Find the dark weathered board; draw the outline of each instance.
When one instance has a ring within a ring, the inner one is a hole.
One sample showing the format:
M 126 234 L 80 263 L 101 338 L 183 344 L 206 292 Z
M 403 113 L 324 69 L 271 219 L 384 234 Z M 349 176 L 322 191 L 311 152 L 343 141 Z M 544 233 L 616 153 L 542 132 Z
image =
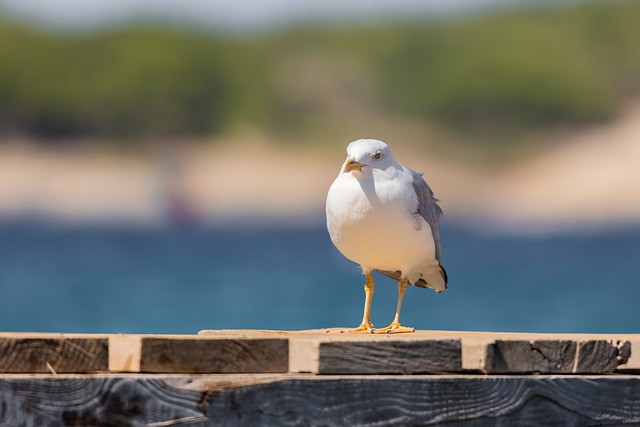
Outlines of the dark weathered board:
M 0 372 L 7 373 L 76 373 L 103 372 L 108 370 L 108 338 L 83 338 L 53 337 L 42 338 L 28 337 L 22 338 L 0 337 Z
M 535 341 L 519 340 L 497 340 L 488 346 L 484 369 L 485 373 L 505 374 L 526 373 L 537 373 L 550 374 L 559 373 L 566 374 L 597 373 L 612 373 L 620 365 L 626 363 L 630 355 L 630 342 L 616 342 L 603 340 L 591 341 L 557 340 L 539 340 Z
M 204 376 L 98 375 L 90 377 L 52 378 L 0 375 L 0 425 L 74 426 L 103 425 L 125 426 L 130 425 L 215 425 L 234 426 L 257 425 L 434 425 L 438 424 L 476 426 L 511 425 L 555 425 L 559 426 L 640 424 L 640 378 L 633 376 L 451 376 L 414 375 L 410 376 L 290 376 L 238 386 L 247 380 L 228 378 L 226 383 Z
M 551 341 L 553 340 L 535 341 L 499 340 L 488 347 L 485 371 L 489 373 L 572 373 L 575 362 L 577 346 L 576 341 L 563 340 Z
M 411 374 L 449 372 L 460 372 L 462 369 L 461 340 L 421 340 L 417 341 L 401 340 L 393 341 L 336 341 L 319 343 L 319 364 L 318 373 L 323 374 Z
M 288 353 L 288 340 L 276 338 L 256 339 L 183 339 L 150 337 L 142 339 L 141 345 L 140 372 L 157 373 L 288 373 L 289 360 Z
M 228 426 L 254 425 L 426 425 L 443 424 L 492 426 L 497 425 L 561 426 L 576 425 L 618 425 L 622 423 L 640 423 L 640 379 L 634 378 L 591 377 L 587 378 L 571 377 L 411 376 L 403 377 L 373 377 L 292 379 L 238 388 L 229 388 L 209 395 L 206 407 L 206 414 L 218 424 Z
M 118 426 L 151 425 L 163 422 L 182 420 L 206 420 L 202 410 L 197 407 L 203 393 L 195 391 L 177 389 L 168 385 L 166 381 L 150 378 L 135 378 L 108 376 L 95 376 L 83 378 L 0 378 L 0 425 L 15 426 L 95 426 L 99 425 Z
M 613 373 L 619 365 L 623 365 L 628 362 L 631 355 L 631 343 L 627 341 L 596 340 L 598 341 L 587 341 L 579 343 L 579 349 L 575 373 Z

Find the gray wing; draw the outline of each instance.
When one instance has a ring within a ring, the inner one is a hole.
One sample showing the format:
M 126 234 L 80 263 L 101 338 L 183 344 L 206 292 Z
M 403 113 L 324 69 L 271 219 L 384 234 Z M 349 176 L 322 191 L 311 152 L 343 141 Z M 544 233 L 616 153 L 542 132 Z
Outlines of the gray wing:
M 413 178 L 413 187 L 418 197 L 418 212 L 430 226 L 435 244 L 435 255 L 437 260 L 439 261 L 441 256 L 441 248 L 439 232 L 439 218 L 443 212 L 438 204 L 438 200 L 431 189 L 423 178 L 421 173 L 410 170 Z
M 435 246 L 435 255 L 437 260 L 440 261 L 441 249 L 439 231 L 439 217 L 443 214 L 442 210 L 438 204 L 438 199 L 434 196 L 433 192 L 426 182 L 422 177 L 422 174 L 409 169 L 412 174 L 413 181 L 412 184 L 418 198 L 418 204 L 417 213 L 422 216 L 429 225 L 431 229 Z M 440 288 L 436 286 L 437 292 L 447 288 L 447 275 L 443 266 L 439 265 L 437 271 L 441 277 L 431 277 L 428 281 L 422 278 L 411 284 L 415 286 L 424 287 L 433 287 L 432 284 L 440 282 Z M 399 281 L 401 275 L 400 271 L 391 271 L 378 270 L 381 274 Z M 434 283 L 429 283 L 432 279 Z

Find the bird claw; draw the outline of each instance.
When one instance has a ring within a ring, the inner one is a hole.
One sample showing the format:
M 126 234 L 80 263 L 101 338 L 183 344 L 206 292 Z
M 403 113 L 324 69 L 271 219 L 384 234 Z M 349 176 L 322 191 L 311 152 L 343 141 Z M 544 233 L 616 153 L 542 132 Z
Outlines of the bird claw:
M 374 330 L 373 325 L 372 323 L 363 323 L 356 328 L 341 332 L 360 333 L 373 333 L 372 331 Z

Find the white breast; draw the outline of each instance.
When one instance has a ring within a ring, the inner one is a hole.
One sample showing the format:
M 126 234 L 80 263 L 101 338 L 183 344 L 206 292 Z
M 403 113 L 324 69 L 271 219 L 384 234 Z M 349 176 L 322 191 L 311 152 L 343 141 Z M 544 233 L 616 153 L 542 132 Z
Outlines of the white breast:
M 393 180 L 375 179 L 358 179 L 351 173 L 339 175 L 330 188 L 327 199 L 327 224 L 332 241 L 345 257 L 367 268 L 386 270 L 397 270 L 407 273 L 420 265 L 430 264 L 435 261 L 435 247 L 430 227 L 417 212 L 417 197 L 409 181 L 400 176 Z

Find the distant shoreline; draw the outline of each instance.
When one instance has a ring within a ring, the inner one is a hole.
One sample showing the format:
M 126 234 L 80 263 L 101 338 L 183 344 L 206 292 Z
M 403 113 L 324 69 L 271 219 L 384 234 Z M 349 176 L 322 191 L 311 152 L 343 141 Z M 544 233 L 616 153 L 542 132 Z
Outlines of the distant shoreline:
M 260 222 L 304 222 L 309 218 L 323 217 L 326 192 L 343 160 L 344 150 L 320 150 L 312 148 L 231 141 L 217 144 L 187 144 L 178 149 L 151 156 L 127 156 L 110 152 L 90 151 L 56 151 L 27 143 L 0 146 L 0 219 L 39 218 L 82 223 L 162 223 L 176 219 L 208 224 L 232 222 L 238 218 L 255 218 Z M 556 137 L 557 141 L 545 140 L 545 150 L 533 156 L 490 170 L 474 169 L 437 154 L 399 144 L 393 146 L 396 156 L 410 167 L 424 172 L 442 203 L 447 221 L 516 230 L 576 228 L 640 224 L 640 169 L 637 164 L 640 157 L 640 102 L 630 106 L 620 118 L 612 123 Z

